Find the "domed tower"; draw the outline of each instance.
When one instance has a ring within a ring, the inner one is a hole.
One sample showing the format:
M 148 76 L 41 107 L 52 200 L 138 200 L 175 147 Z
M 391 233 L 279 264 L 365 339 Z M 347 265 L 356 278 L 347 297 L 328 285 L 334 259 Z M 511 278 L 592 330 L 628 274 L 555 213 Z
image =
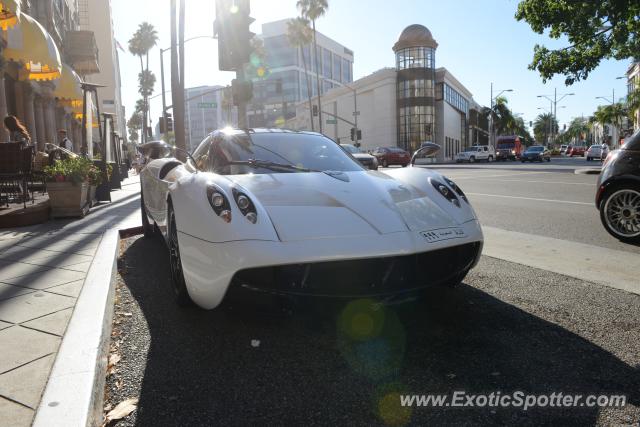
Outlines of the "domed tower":
M 434 142 L 436 125 L 435 116 L 435 52 L 438 45 L 427 28 L 418 24 L 414 24 L 407 27 L 403 30 L 393 48 L 396 58 L 397 80 L 397 106 L 398 140 L 400 146 L 412 152 L 420 148 L 421 143 L 427 141 Z

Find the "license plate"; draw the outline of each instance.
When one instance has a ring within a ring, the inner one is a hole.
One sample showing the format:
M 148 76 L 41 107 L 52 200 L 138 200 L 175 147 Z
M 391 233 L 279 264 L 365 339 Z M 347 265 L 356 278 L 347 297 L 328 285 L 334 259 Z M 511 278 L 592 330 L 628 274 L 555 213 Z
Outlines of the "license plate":
M 445 229 L 440 229 L 436 230 L 424 231 L 420 232 L 420 235 L 428 242 L 435 242 L 452 239 L 460 238 L 464 238 L 466 235 L 463 229 L 459 228 L 449 228 Z

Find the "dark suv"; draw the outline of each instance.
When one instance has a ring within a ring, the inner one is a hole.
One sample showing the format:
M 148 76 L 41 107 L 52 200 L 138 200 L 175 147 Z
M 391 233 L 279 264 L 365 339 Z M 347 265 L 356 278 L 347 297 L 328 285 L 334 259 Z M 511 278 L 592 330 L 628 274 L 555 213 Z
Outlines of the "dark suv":
M 601 220 L 606 230 L 612 235 L 622 241 L 630 243 L 640 243 L 640 130 L 629 137 L 621 148 L 610 153 L 605 160 L 599 179 L 595 201 L 600 213 Z

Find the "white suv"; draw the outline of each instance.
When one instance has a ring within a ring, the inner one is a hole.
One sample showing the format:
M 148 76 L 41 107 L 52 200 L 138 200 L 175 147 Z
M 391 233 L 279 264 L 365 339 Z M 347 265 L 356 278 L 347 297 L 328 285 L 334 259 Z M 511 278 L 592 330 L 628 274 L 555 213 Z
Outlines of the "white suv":
M 456 163 L 463 162 L 467 162 L 471 163 L 483 160 L 491 162 L 495 159 L 495 149 L 491 146 L 477 145 L 468 147 L 463 151 L 456 154 L 455 159 Z

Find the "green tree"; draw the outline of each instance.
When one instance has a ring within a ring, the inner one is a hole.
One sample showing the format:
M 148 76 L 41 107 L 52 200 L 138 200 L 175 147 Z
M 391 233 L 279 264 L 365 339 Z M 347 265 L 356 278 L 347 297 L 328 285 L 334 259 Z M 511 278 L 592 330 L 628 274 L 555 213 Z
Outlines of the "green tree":
M 566 142 L 586 140 L 590 129 L 587 119 L 580 117 L 576 117 L 571 120 L 566 130 L 562 135 L 566 137 Z
M 318 101 L 319 129 L 321 133 L 323 126 L 322 121 L 321 95 L 320 76 L 321 72 L 320 61 L 318 55 L 316 24 L 316 20 L 321 17 L 324 16 L 328 8 L 328 0 L 297 0 L 297 8 L 300 10 L 302 17 L 306 18 L 312 22 L 313 41 L 314 49 L 314 56 L 316 67 L 316 77 Z
M 139 139 L 139 131 L 142 126 L 142 114 L 138 111 L 134 111 L 130 118 L 127 122 L 127 126 L 129 133 L 129 140 L 134 143 L 137 143 Z
M 143 96 L 145 107 L 143 111 L 143 118 L 142 123 L 148 123 L 147 113 L 148 111 L 148 98 L 153 92 L 153 84 L 155 84 L 155 77 L 149 70 L 149 51 L 157 44 L 158 36 L 154 26 L 146 22 L 142 22 L 128 43 L 129 52 L 139 57 L 140 61 L 141 71 L 139 75 L 139 91 Z M 147 139 L 144 131 L 141 136 L 143 142 Z M 146 69 L 143 62 L 143 58 L 146 58 Z
M 640 108 L 640 85 L 638 85 L 633 91 L 628 94 L 625 101 L 625 105 L 627 112 L 628 117 L 630 121 L 635 122 L 636 120 L 636 116 L 637 112 Z
M 637 56 L 640 51 L 640 4 L 637 0 L 599 0 L 595 1 L 551 0 L 524 0 L 519 3 L 515 17 L 520 21 L 525 20 L 536 33 L 542 34 L 548 29 L 550 38 L 566 37 L 571 45 L 558 49 L 552 49 L 536 44 L 530 69 L 538 71 L 545 82 L 557 74 L 565 74 L 565 84 L 570 85 L 577 81 L 587 78 L 590 72 L 598 66 L 603 59 L 613 59 L 621 60 Z
M 481 113 L 483 117 L 493 122 L 493 129 L 496 135 L 502 135 L 509 133 L 508 130 L 514 128 L 514 117 L 509 107 L 507 98 L 502 96 L 496 98 L 494 102 L 493 108 L 484 107 Z
M 556 120 L 552 113 L 545 113 L 537 116 L 535 119 L 533 124 L 534 136 L 538 144 L 546 144 L 550 142 L 550 139 L 553 134 L 557 134 L 559 128 Z
M 314 129 L 314 122 L 311 114 L 312 108 L 312 95 L 311 86 L 306 59 L 303 49 L 311 43 L 313 36 L 312 29 L 310 28 L 308 19 L 301 17 L 296 17 L 298 18 L 290 19 L 287 23 L 287 33 L 290 44 L 300 50 L 302 59 L 306 82 L 311 128 L 312 132 Z

